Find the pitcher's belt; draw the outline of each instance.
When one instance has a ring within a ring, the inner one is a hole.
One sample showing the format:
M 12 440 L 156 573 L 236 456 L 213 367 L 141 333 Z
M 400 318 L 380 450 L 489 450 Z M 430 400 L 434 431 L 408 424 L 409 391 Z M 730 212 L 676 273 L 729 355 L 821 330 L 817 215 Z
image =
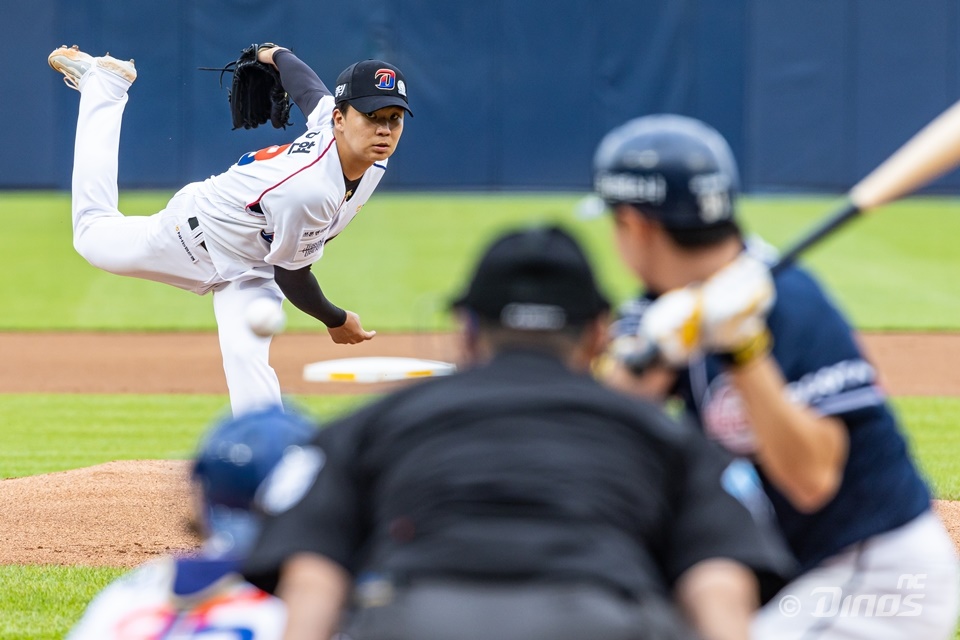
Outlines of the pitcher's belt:
M 199 223 L 197 217 L 190 217 L 187 221 L 189 226 L 192 231 L 195 231 L 199 227 Z M 204 241 L 201 241 L 198 245 L 206 250 L 206 246 Z

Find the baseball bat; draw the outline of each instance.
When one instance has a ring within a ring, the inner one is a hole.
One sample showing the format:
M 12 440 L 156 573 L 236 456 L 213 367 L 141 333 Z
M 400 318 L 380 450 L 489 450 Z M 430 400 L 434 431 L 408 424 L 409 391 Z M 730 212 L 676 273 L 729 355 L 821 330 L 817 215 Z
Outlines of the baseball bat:
M 960 164 L 960 102 L 959 100 L 925 126 L 852 188 L 848 191 L 845 203 L 783 251 L 778 259 L 770 268 L 774 275 L 794 262 L 798 256 L 862 213 L 898 199 L 923 187 Z M 646 348 L 625 358 L 625 364 L 630 370 L 640 374 L 657 359 L 657 346 L 651 343 Z
M 789 265 L 802 253 L 860 214 L 882 205 L 896 200 L 921 188 L 960 164 L 960 100 L 925 126 L 849 191 L 845 204 L 804 235 L 783 252 L 771 269 L 775 274 Z

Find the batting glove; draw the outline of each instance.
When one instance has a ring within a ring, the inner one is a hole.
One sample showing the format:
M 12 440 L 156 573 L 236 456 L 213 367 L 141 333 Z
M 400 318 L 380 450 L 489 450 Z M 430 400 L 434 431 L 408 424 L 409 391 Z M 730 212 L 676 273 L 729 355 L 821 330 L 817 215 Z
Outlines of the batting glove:
M 685 366 L 693 356 L 702 350 L 702 337 L 701 322 L 703 301 L 701 288 L 697 286 L 689 286 L 671 291 L 661 296 L 647 308 L 641 319 L 639 334 L 643 340 L 652 341 L 656 346 L 660 359 L 667 364 L 676 367 Z
M 772 277 L 767 264 L 745 252 L 735 260 L 707 280 L 702 287 L 702 316 L 701 323 L 705 350 L 727 355 L 733 365 L 743 365 L 768 352 L 770 347 L 770 338 L 765 319 L 774 302 L 776 295 Z

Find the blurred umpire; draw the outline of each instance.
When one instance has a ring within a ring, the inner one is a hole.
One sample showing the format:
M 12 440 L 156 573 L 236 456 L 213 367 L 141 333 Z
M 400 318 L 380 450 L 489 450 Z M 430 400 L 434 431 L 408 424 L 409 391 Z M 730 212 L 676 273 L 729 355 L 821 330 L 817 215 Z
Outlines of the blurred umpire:
M 505 640 L 746 638 L 750 615 L 791 566 L 786 556 L 733 493 L 750 493 L 738 470 L 696 430 L 674 422 L 652 405 L 603 387 L 589 376 L 589 364 L 604 343 L 608 304 L 578 243 L 565 231 L 552 227 L 511 232 L 497 239 L 484 254 L 465 293 L 454 304 L 462 319 L 467 368 L 456 375 L 421 382 L 386 397 L 320 431 L 311 454 L 283 463 L 263 493 L 262 506 L 269 517 L 243 571 L 248 580 L 283 599 L 288 606 L 287 638 L 329 638 L 339 627 L 356 640 L 381 639 Z

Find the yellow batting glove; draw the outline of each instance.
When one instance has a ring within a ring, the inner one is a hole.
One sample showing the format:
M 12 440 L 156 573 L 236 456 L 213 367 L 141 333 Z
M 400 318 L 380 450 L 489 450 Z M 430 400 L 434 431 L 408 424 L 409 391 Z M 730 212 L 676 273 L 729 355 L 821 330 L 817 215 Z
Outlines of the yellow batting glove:
M 691 286 L 671 291 L 661 296 L 647 308 L 641 323 L 640 333 L 657 345 L 661 359 L 671 366 L 685 366 L 693 356 L 702 350 L 701 338 L 702 295 L 700 288 Z
M 744 364 L 769 351 L 770 341 L 765 319 L 775 300 L 776 295 L 772 276 L 767 265 L 745 252 L 705 282 L 702 288 L 703 296 L 702 329 L 704 346 L 708 351 L 730 355 L 734 364 Z

